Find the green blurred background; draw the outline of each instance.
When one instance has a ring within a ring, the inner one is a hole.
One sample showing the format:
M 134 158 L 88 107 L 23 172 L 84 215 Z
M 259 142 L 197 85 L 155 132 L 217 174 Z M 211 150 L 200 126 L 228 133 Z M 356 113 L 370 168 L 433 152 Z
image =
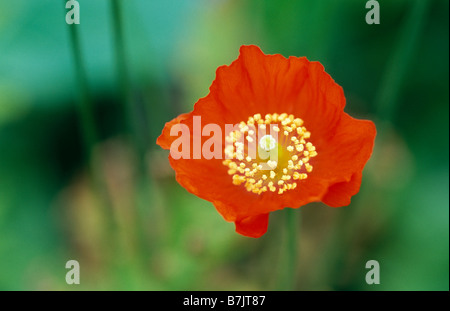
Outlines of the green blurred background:
M 218 0 L 80 0 L 81 25 L 69 27 L 65 22 L 65 0 L 0 1 L 0 290 L 282 290 L 286 272 L 294 275 L 296 290 L 449 290 L 449 1 L 380 0 L 381 25 L 366 25 L 366 1 Z M 334 209 L 318 203 L 310 204 L 295 211 L 299 227 L 297 271 L 286 271 L 287 234 L 284 211 L 273 212 L 267 234 L 258 239 L 247 238 L 234 233 L 234 224 L 225 222 L 211 204 L 190 194 L 177 184 L 167 159 L 168 153 L 155 145 L 164 123 L 180 113 L 190 111 L 197 99 L 206 95 L 218 66 L 231 63 L 235 59 L 241 44 L 257 44 L 265 53 L 301 56 L 321 62 L 329 73 L 344 89 L 347 100 L 346 112 L 356 117 L 374 120 L 378 130 L 374 153 L 365 169 L 361 190 L 348 207 Z M 81 285 L 67 285 L 65 263 L 71 259 L 77 259 L 81 266 Z M 381 267 L 381 285 L 367 285 L 365 262 L 378 259 Z

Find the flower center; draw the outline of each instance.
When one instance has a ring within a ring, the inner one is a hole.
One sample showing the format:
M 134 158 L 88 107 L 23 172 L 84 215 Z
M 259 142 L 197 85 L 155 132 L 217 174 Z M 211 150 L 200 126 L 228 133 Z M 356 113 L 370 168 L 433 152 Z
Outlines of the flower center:
M 310 163 L 310 159 L 318 156 L 315 146 L 307 140 L 312 136 L 303 125 L 303 120 L 287 113 L 275 114 L 266 114 L 263 119 L 260 113 L 250 117 L 246 122 L 242 121 L 239 125 L 239 129 L 232 130 L 226 137 L 227 145 L 225 149 L 226 160 L 222 163 L 228 167 L 228 174 L 232 176 L 232 183 L 237 186 L 244 186 L 247 191 L 252 192 L 258 195 L 268 191 L 280 194 L 296 188 L 299 182 L 307 178 L 314 168 Z
M 273 150 L 276 146 L 276 142 L 275 138 L 271 135 L 265 135 L 260 139 L 259 144 L 259 145 L 263 150 L 268 151 Z

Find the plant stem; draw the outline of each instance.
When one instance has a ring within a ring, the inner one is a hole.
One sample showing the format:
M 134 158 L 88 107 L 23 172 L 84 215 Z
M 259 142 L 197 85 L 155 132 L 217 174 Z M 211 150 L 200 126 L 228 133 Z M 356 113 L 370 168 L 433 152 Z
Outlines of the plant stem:
M 128 133 L 131 137 L 133 145 L 138 156 L 141 156 L 143 151 L 142 145 L 138 137 L 138 131 L 136 127 L 134 107 L 132 103 L 129 76 L 128 64 L 126 60 L 125 42 L 124 42 L 122 13 L 120 0 L 112 0 L 111 5 L 113 22 L 112 24 L 114 36 L 114 44 L 116 64 L 118 75 L 118 82 L 121 102 L 122 104 L 125 117 L 125 126 Z
M 408 72 L 414 52 L 423 29 L 428 11 L 429 4 L 428 1 L 416 0 L 411 7 L 410 11 L 406 20 L 400 30 L 398 42 L 394 49 L 393 53 L 386 69 L 377 95 L 375 99 L 375 104 L 378 116 L 382 118 L 384 122 L 391 122 L 395 114 L 402 85 L 405 77 Z
M 116 231 L 114 229 L 116 225 L 112 213 L 112 204 L 109 197 L 107 187 L 99 171 L 100 166 L 99 160 L 95 155 L 94 148 L 97 143 L 99 138 L 95 122 L 94 111 L 94 104 L 90 94 L 88 85 L 87 74 L 84 63 L 78 31 L 78 24 L 67 25 L 69 29 L 70 40 L 74 62 L 75 75 L 77 84 L 78 102 L 77 108 L 78 112 L 81 132 L 84 156 L 88 166 L 88 170 L 90 181 L 92 185 L 94 193 L 99 202 L 100 211 L 105 222 L 105 239 L 111 239 L 111 235 Z M 114 252 L 108 245 L 107 251 Z
M 283 290 L 294 290 L 295 286 L 296 278 L 297 274 L 298 252 L 297 248 L 298 244 L 299 222 L 298 211 L 288 207 L 285 211 L 286 230 L 287 234 L 286 239 L 286 250 L 285 265 L 283 274 L 282 287 Z
M 78 30 L 76 25 L 68 25 L 73 54 L 75 69 L 75 71 L 79 94 L 78 99 L 79 103 L 78 106 L 78 110 L 82 134 L 82 137 L 85 150 L 85 155 L 87 159 L 90 159 L 93 148 L 98 139 L 94 119 L 94 108 L 88 87 L 87 76 L 83 60 L 79 39 Z
M 137 157 L 137 166 L 138 182 L 147 186 L 149 183 L 147 179 L 148 166 L 145 159 L 146 153 L 146 149 L 145 142 L 140 133 L 139 121 L 142 116 L 137 114 L 136 107 L 133 103 L 130 85 L 128 64 L 126 60 L 126 56 L 122 15 L 120 0 L 112 0 L 112 5 L 113 29 L 115 40 L 115 50 L 116 64 L 118 72 L 118 81 L 121 101 L 123 105 L 124 114 L 126 119 L 125 122 L 127 132 L 130 135 L 132 147 Z M 138 107 L 143 109 L 146 107 Z
M 135 169 L 136 175 L 136 185 L 134 193 L 134 210 L 128 212 L 132 213 L 131 217 L 133 222 L 133 241 L 131 241 L 136 247 L 142 257 L 146 256 L 147 250 L 146 246 L 147 242 L 144 240 L 145 232 L 141 222 L 143 218 L 142 214 L 147 205 L 150 200 L 147 196 L 151 188 L 150 182 L 148 178 L 149 168 L 146 161 L 146 145 L 145 140 L 141 134 L 142 130 L 139 122 L 142 118 L 142 114 L 138 114 L 137 107 L 134 103 L 130 85 L 129 70 L 126 54 L 124 35 L 122 4 L 120 0 L 111 0 L 112 25 L 114 38 L 114 46 L 120 96 L 122 107 L 125 117 L 125 128 L 130 139 L 131 145 L 137 160 Z M 139 260 L 138 256 L 134 260 Z M 146 107 L 138 107 L 143 109 Z

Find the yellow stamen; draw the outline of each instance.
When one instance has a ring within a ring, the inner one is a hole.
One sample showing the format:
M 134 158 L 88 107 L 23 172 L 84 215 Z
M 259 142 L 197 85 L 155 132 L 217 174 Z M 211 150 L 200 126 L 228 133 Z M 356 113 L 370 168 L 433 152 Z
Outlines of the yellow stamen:
M 311 134 L 306 128 L 302 119 L 298 118 L 291 114 L 283 113 L 266 114 L 263 118 L 260 113 L 256 113 L 245 122 L 240 122 L 237 130 L 232 131 L 226 135 L 225 139 L 227 143 L 224 152 L 228 158 L 221 163 L 228 168 L 227 172 L 232 178 L 232 183 L 243 188 L 252 193 L 260 195 L 266 192 L 277 193 L 281 195 L 298 187 L 298 181 L 307 179 L 309 173 L 313 173 L 313 167 L 309 160 L 319 155 L 316 148 L 310 140 Z M 278 157 L 264 161 L 253 154 L 248 154 L 251 149 L 251 145 L 255 140 L 259 143 L 255 147 L 263 150 L 272 156 L 273 152 L 277 152 Z M 283 132 L 282 137 L 277 138 L 278 132 Z M 260 138 L 261 132 L 265 139 Z M 269 134 L 265 131 L 269 129 Z

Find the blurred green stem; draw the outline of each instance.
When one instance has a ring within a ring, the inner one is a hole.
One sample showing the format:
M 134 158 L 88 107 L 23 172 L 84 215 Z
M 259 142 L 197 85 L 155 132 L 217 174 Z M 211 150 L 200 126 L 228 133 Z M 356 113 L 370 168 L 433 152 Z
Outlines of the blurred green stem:
M 124 43 L 121 7 L 119 0 L 112 0 L 111 3 L 112 15 L 113 21 L 112 25 L 114 34 L 114 45 L 115 51 L 116 63 L 118 74 L 118 79 L 121 99 L 124 106 L 124 111 L 126 115 L 126 121 L 129 130 L 132 123 L 132 108 L 130 105 L 130 95 L 128 79 L 128 66 L 126 60 Z
M 133 224 L 134 235 L 131 242 L 137 249 L 140 256 L 132 256 L 131 260 L 138 260 L 147 256 L 147 242 L 145 239 L 145 231 L 141 222 L 144 218 L 143 211 L 151 200 L 148 196 L 151 188 L 148 176 L 149 170 L 146 160 L 146 145 L 145 140 L 141 134 L 139 123 L 145 113 L 138 113 L 136 104 L 134 104 L 129 74 L 129 69 L 127 61 L 124 35 L 122 3 L 120 0 L 112 0 L 111 5 L 112 23 L 114 39 L 114 45 L 119 87 L 120 97 L 125 117 L 125 126 L 131 142 L 131 146 L 137 158 L 137 167 L 135 167 L 137 185 L 134 190 L 134 202 L 135 210 L 129 211 Z M 146 107 L 138 107 L 144 109 Z
M 405 76 L 408 72 L 409 67 L 425 23 L 429 5 L 429 1 L 416 0 L 412 6 L 399 34 L 399 39 L 386 68 L 379 90 L 375 99 L 375 106 L 377 109 L 377 115 L 381 117 L 384 122 L 392 121 L 398 103 L 398 99 Z
M 95 123 L 94 112 L 94 105 L 89 92 L 86 69 L 85 68 L 80 43 L 78 31 L 78 26 L 74 24 L 68 25 L 73 55 L 76 76 L 78 96 L 78 111 L 85 157 L 88 164 L 90 176 L 96 190 L 101 189 L 100 192 L 104 195 L 104 188 L 101 179 L 98 175 L 96 162 L 94 154 L 94 148 L 98 140 L 98 136 Z
M 88 166 L 90 182 L 92 183 L 94 194 L 99 201 L 99 204 L 106 228 L 105 237 L 110 239 L 116 225 L 112 212 L 112 204 L 109 197 L 107 187 L 101 175 L 101 165 L 95 154 L 94 150 L 99 138 L 96 127 L 94 113 L 94 104 L 91 97 L 88 85 L 87 74 L 83 59 L 78 31 L 78 24 L 68 25 L 74 63 L 78 95 L 78 111 L 85 158 Z
M 112 24 L 114 36 L 114 44 L 116 63 L 118 74 L 118 80 L 120 96 L 124 112 L 126 129 L 131 137 L 133 145 L 139 157 L 142 157 L 145 152 L 143 145 L 139 138 L 138 130 L 136 124 L 135 114 L 130 87 L 128 64 L 126 60 L 126 55 L 125 46 L 121 4 L 120 0 L 112 0 L 111 5 L 113 22 Z
M 73 24 L 68 26 L 70 35 L 70 39 L 72 47 L 78 91 L 79 102 L 78 109 L 85 151 L 87 159 L 91 158 L 92 151 L 95 144 L 98 139 L 98 137 L 95 126 L 94 115 L 94 107 L 89 92 L 86 72 L 81 51 L 77 25 Z
M 285 211 L 287 234 L 286 253 L 285 264 L 283 272 L 282 287 L 283 290 L 294 290 L 297 272 L 298 252 L 297 248 L 298 242 L 299 224 L 298 211 L 288 207 Z
M 148 185 L 148 183 L 146 176 L 149 169 L 145 159 L 146 153 L 146 149 L 145 142 L 140 133 L 138 124 L 141 116 L 137 113 L 135 104 L 133 105 L 132 95 L 130 87 L 129 73 L 128 64 L 126 60 L 125 42 L 123 34 L 124 30 L 123 27 L 121 3 L 120 0 L 112 0 L 112 6 L 113 28 L 115 40 L 115 52 L 118 75 L 118 82 L 120 90 L 120 95 L 125 117 L 126 128 L 131 139 L 132 146 L 138 158 L 138 168 L 137 166 L 138 181 Z M 143 109 L 146 107 L 139 107 Z

